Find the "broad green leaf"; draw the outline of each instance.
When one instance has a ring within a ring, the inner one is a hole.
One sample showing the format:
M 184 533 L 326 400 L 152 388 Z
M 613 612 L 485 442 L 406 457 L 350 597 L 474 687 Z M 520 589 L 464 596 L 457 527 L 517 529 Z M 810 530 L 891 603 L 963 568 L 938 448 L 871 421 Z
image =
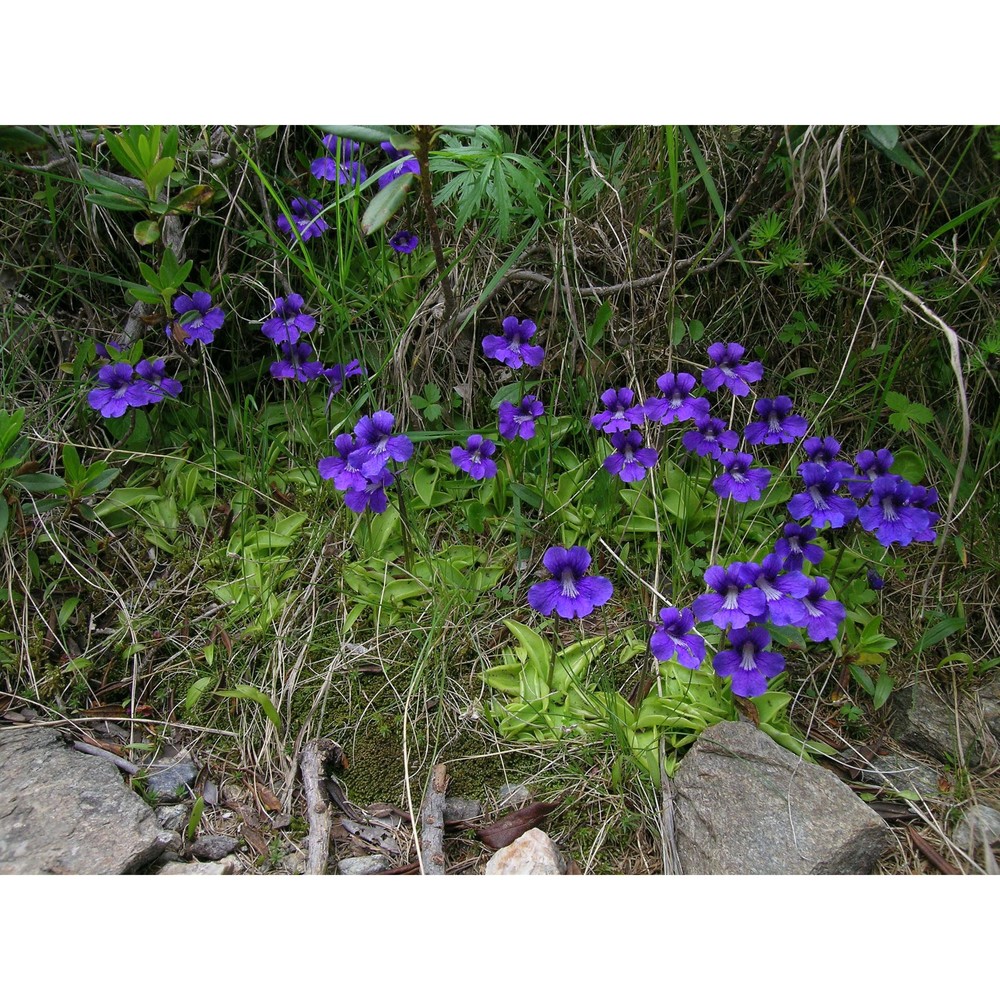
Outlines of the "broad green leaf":
M 327 133 L 364 143 L 379 144 L 383 142 L 389 142 L 396 150 L 413 149 L 416 143 L 415 137 L 402 134 L 386 127 L 349 125 L 319 125 L 318 128 Z
M 587 331 L 586 336 L 587 345 L 592 349 L 599 343 L 603 334 L 605 328 L 613 315 L 613 309 L 609 300 L 605 300 L 599 308 L 595 316 L 593 323 Z
M 225 698 L 229 697 L 254 701 L 261 707 L 267 717 L 279 732 L 281 728 L 281 721 L 273 704 L 266 694 L 247 684 L 237 684 L 234 689 L 219 690 L 215 692 L 216 696 Z
M 548 673 L 552 652 L 550 644 L 541 636 L 528 626 L 511 619 L 506 619 L 505 624 L 522 645 L 527 653 L 529 660 L 542 678 L 546 677 Z
M 38 493 L 58 491 L 66 491 L 66 482 L 61 476 L 43 473 L 34 473 L 15 477 L 13 482 L 29 493 Z
M 67 444 L 63 446 L 62 457 L 66 481 L 71 484 L 82 483 L 85 479 L 85 471 L 76 448 L 71 444 Z
M 24 421 L 26 411 L 22 408 L 12 413 L 0 410 L 0 456 L 4 456 L 12 442 L 17 438 Z
M 861 667 L 855 663 L 850 663 L 850 674 L 858 684 L 869 696 L 873 696 L 875 692 L 875 684 L 870 675 Z
M 883 671 L 880 673 L 872 695 L 873 706 L 876 710 L 881 708 L 887 701 L 893 690 L 894 684 L 892 678 Z
M 215 684 L 216 680 L 214 676 L 210 675 L 201 677 L 194 681 L 188 688 L 185 699 L 185 712 L 189 715 L 207 690 Z
M 0 150 L 13 153 L 20 153 L 36 149 L 45 149 L 49 143 L 45 137 L 20 126 L 1 126 L 0 131 Z
M 145 210 L 147 204 L 144 200 L 116 195 L 89 194 L 84 198 L 88 203 L 118 211 L 136 211 Z
M 415 472 L 413 478 L 414 488 L 418 496 L 425 505 L 430 506 L 433 500 L 434 490 L 438 476 L 438 470 L 425 467 L 420 467 Z
M 541 509 L 543 498 L 539 491 L 531 487 L 525 486 L 521 484 L 511 483 L 509 488 L 511 492 L 523 502 L 536 509 Z
M 146 246 L 156 242 L 160 237 L 160 227 L 158 222 L 154 220 L 147 220 L 136 223 L 132 232 L 135 240 L 139 245 Z
M 184 189 L 166 203 L 165 211 L 169 213 L 182 212 L 188 213 L 211 201 L 215 194 L 215 190 L 211 185 L 199 184 Z
M 897 146 L 899 139 L 899 130 L 897 125 L 868 125 L 866 131 L 866 135 L 872 142 L 875 145 L 884 152 L 888 152 Z
M 367 235 L 385 226 L 401 205 L 413 181 L 415 175 L 411 173 L 405 173 L 393 181 L 374 196 L 365 211 L 361 221 L 362 231 Z
M 148 172 L 145 178 L 145 182 L 151 198 L 156 198 L 159 194 L 160 190 L 174 168 L 174 160 L 168 156 L 158 160 Z

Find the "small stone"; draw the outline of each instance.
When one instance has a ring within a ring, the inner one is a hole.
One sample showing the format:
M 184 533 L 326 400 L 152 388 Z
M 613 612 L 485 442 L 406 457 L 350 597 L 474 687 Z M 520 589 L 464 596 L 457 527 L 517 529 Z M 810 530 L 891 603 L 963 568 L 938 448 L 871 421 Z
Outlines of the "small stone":
M 159 803 L 163 803 L 176 801 L 189 795 L 187 786 L 196 780 L 200 768 L 188 757 L 175 758 L 165 764 L 158 763 L 151 765 L 145 779 L 147 790 L 155 794 Z
M 168 831 L 184 831 L 190 818 L 190 809 L 188 805 L 183 803 L 155 807 L 154 811 L 161 826 Z
M 222 861 L 207 863 L 186 863 L 174 862 L 166 864 L 159 870 L 158 875 L 231 875 L 235 870 L 235 862 L 232 858 Z
M 286 829 L 291 825 L 292 817 L 290 814 L 279 813 L 270 817 L 271 825 L 273 829 L 278 830 Z
M 979 745 L 972 726 L 962 712 L 956 713 L 955 708 L 932 690 L 924 685 L 912 685 L 895 693 L 892 698 L 893 718 L 891 731 L 893 736 L 902 746 L 927 754 L 944 763 L 954 762 L 959 757 L 959 746 L 966 763 L 974 767 L 979 757 Z
M 925 797 L 939 797 L 941 793 L 938 783 L 938 774 L 931 768 L 915 762 L 897 754 L 889 754 L 882 756 L 876 756 L 866 763 L 870 766 L 860 767 L 861 780 L 870 784 L 878 784 L 895 790 L 916 792 Z
M 516 809 L 528 803 L 531 799 L 531 793 L 525 784 L 518 783 L 510 783 L 502 785 L 498 794 L 498 809 Z
M 547 834 L 536 827 L 527 831 L 507 846 L 497 851 L 489 861 L 485 870 L 485 875 L 564 875 L 567 868 L 565 860 L 555 844 Z
M 465 798 L 447 797 L 444 806 L 444 822 L 449 823 L 468 822 L 483 815 L 480 801 Z
M 239 840 L 230 836 L 218 835 L 205 835 L 197 838 L 191 847 L 191 854 L 200 860 L 207 861 L 216 861 L 233 852 L 239 846 Z
M 391 862 L 382 855 L 369 855 L 368 856 L 344 858 L 338 862 L 338 869 L 341 875 L 370 875 L 379 873 L 386 870 L 391 866 Z
M 1000 843 L 1000 811 L 982 804 L 977 804 L 970 807 L 964 814 L 954 829 L 953 838 L 958 845 L 970 851 L 982 848 L 984 842 L 993 847 Z

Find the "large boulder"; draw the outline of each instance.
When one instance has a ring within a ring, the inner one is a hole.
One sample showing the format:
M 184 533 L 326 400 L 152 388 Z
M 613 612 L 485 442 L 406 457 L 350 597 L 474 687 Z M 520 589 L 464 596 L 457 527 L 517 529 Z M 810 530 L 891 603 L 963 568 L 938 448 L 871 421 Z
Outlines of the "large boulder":
M 0 729 L 0 773 L 3 777 L 3 796 L 0 802 L 0 874 L 119 874 L 131 872 L 160 856 L 169 841 L 169 833 L 162 830 L 152 809 L 124 783 L 114 764 L 74 750 L 53 730 L 40 728 Z
M 684 874 L 870 874 L 887 845 L 890 831 L 882 819 L 856 796 L 831 772 L 797 757 L 754 726 L 744 722 L 722 722 L 704 731 L 681 763 L 675 777 L 677 846 Z

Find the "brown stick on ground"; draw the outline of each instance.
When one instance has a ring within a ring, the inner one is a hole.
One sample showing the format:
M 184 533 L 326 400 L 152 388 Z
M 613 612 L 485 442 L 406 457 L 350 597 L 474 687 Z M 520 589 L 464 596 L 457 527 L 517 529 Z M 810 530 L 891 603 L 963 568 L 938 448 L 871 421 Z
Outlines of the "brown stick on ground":
M 445 875 L 444 830 L 444 819 L 445 797 L 448 780 L 445 764 L 436 764 L 433 769 L 431 780 L 421 812 L 421 829 L 420 838 L 422 875 Z
M 326 874 L 329 859 L 330 841 L 333 819 L 332 805 L 324 784 L 327 765 L 341 758 L 342 751 L 338 744 L 328 739 L 317 739 L 307 743 L 300 752 L 299 765 L 307 807 L 309 826 L 306 874 Z

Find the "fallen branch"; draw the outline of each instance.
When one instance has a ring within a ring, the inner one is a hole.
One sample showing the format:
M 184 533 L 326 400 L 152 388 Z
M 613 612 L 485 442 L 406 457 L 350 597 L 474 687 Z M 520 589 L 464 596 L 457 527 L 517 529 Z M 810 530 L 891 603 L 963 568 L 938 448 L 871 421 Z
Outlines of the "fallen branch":
M 139 767 L 109 751 L 99 747 L 80 741 L 74 741 L 72 745 L 74 749 L 84 753 L 110 761 L 123 772 L 132 776 L 136 775 L 140 769 Z
M 444 830 L 444 816 L 446 792 L 448 780 L 445 764 L 437 764 L 433 769 L 432 776 L 421 812 L 421 829 L 420 833 L 421 851 L 421 870 L 424 875 L 445 875 Z
M 938 851 L 933 848 L 923 837 L 911 828 L 907 828 L 907 834 L 916 848 L 942 873 L 948 875 L 958 875 L 963 874 L 960 870 L 945 860 Z
M 337 762 L 344 755 L 341 747 L 330 739 L 316 739 L 303 746 L 299 759 L 299 765 L 307 807 L 309 826 L 306 874 L 326 874 L 329 859 L 330 837 L 333 820 L 332 804 L 325 783 L 327 768 Z

